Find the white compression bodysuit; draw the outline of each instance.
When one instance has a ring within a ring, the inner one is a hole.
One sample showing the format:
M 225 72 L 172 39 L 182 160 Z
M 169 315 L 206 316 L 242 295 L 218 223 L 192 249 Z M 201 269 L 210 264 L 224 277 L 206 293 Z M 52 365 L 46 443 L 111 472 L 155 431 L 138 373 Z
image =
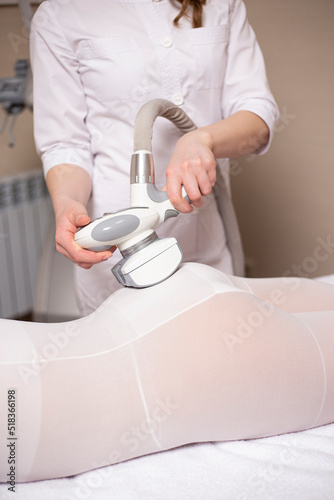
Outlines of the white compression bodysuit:
M 64 477 L 109 464 L 195 442 L 255 438 L 296 431 L 334 422 L 334 285 L 297 278 L 246 279 L 229 276 L 202 264 L 184 264 L 173 276 L 161 284 L 145 289 L 122 289 L 113 294 L 93 314 L 68 323 L 48 324 L 0 320 L 0 384 L 1 404 L 5 405 L 8 391 L 16 390 L 16 447 L 18 459 L 17 482 Z M 8 452 L 7 413 L 2 405 L 0 416 L 0 481 L 7 482 Z

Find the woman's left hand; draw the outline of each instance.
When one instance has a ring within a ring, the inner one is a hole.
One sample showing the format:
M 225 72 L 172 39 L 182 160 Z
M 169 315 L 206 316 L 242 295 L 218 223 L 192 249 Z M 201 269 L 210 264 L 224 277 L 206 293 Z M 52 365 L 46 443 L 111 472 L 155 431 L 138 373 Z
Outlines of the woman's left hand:
M 197 208 L 201 208 L 204 203 L 203 196 L 210 194 L 215 183 L 216 179 L 216 161 L 212 151 L 212 146 L 210 143 L 210 134 L 199 129 L 184 134 L 177 142 L 166 171 L 166 188 L 168 196 L 172 204 L 179 212 L 188 213 L 193 210 L 192 206 L 182 197 L 181 190 L 183 184 L 192 205 Z

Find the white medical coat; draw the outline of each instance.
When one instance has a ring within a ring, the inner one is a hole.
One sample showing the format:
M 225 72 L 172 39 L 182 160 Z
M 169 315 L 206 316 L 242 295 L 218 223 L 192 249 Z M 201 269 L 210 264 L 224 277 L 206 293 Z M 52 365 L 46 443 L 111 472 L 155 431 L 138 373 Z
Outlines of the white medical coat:
M 93 219 L 105 213 L 129 207 L 129 181 L 130 161 L 133 150 L 133 126 L 137 112 L 144 102 L 154 98 L 167 99 L 182 107 L 198 127 L 209 125 L 242 109 L 254 112 L 266 122 L 272 134 L 278 115 L 277 107 L 268 85 L 263 58 L 254 33 L 247 20 L 245 5 L 241 0 L 209 0 L 204 8 L 203 27 L 192 29 L 191 20 L 183 17 L 178 28 L 173 25 L 173 20 L 179 11 L 179 4 L 170 0 L 48 0 L 39 7 L 33 19 L 31 37 L 31 58 L 34 77 L 34 121 L 36 146 L 42 160 L 45 173 L 56 165 L 70 163 L 85 169 L 92 177 L 93 189 L 88 211 Z M 232 266 L 223 228 L 213 196 L 207 197 L 205 208 L 194 215 L 185 214 L 169 220 L 158 229 L 158 235 L 175 235 L 183 251 L 184 260 L 202 262 L 231 273 Z M 83 312 L 88 313 L 118 286 L 109 269 L 121 257 L 118 252 L 109 261 L 96 265 L 89 271 L 78 268 L 76 272 L 81 301 L 91 304 Z M 165 183 L 165 173 L 171 153 L 180 133 L 173 124 L 160 117 L 155 121 L 152 145 L 157 187 L 162 188 Z M 264 153 L 269 145 L 257 152 Z M 219 164 L 224 169 L 224 160 Z

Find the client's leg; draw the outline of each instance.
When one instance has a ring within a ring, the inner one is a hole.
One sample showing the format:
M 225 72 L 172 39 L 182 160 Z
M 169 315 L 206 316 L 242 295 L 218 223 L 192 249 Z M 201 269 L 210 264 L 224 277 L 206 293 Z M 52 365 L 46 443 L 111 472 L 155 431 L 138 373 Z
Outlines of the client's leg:
M 321 312 L 312 312 L 300 313 L 293 315 L 305 325 L 314 338 L 318 348 L 322 361 L 325 384 L 323 388 L 323 400 L 318 419 L 315 425 L 322 425 L 330 422 L 334 422 L 334 311 L 325 311 Z
M 187 266 L 169 280 L 151 289 L 137 291 L 124 290 L 113 296 L 94 314 L 75 322 L 57 325 L 32 325 L 1 321 L 0 340 L 0 393 L 3 402 L 8 389 L 15 388 L 17 401 L 17 425 L 18 481 L 34 480 L 71 475 L 104 465 L 194 442 L 245 439 L 299 430 L 334 421 L 334 331 L 334 311 L 293 315 L 269 305 L 255 296 L 226 284 L 220 273 L 201 266 Z M 5 414 L 0 411 L 0 480 L 6 481 L 7 465 L 7 440 Z
M 290 312 L 316 311 L 327 310 L 334 310 L 334 285 L 306 278 L 292 277 L 270 278 L 255 279 L 235 277 L 236 276 L 228 276 L 231 283 L 238 288 L 249 291 L 258 297 L 272 304 L 285 311 Z

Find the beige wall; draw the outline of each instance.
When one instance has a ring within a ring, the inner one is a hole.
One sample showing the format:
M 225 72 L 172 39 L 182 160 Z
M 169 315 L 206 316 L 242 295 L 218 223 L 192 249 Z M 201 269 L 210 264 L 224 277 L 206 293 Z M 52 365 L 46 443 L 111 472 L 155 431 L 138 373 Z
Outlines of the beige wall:
M 232 177 L 232 186 L 235 203 L 243 237 L 246 256 L 252 266 L 252 276 L 270 276 L 293 272 L 313 276 L 334 272 L 334 249 L 329 248 L 320 250 L 318 238 L 334 242 L 334 68 L 333 60 L 334 42 L 334 0 L 246 0 L 249 19 L 256 33 L 265 57 L 270 84 L 283 116 L 269 153 L 252 161 L 241 159 L 234 170 L 243 172 Z
M 33 135 L 33 117 L 30 111 L 26 110 L 18 116 L 14 129 L 15 145 L 13 148 L 8 147 L 9 138 L 8 131 L 9 124 L 4 132 L 0 137 L 0 175 L 7 175 L 17 171 L 24 171 L 38 168 L 41 164 L 35 150 Z M 28 37 L 22 23 L 18 7 L 14 6 L 0 6 L 0 78 L 14 76 L 14 64 L 17 59 L 25 59 L 29 57 Z M 0 124 L 4 120 L 5 114 L 1 106 L 0 115 Z
M 334 250 L 319 247 L 319 241 L 334 241 L 334 156 L 332 147 L 334 135 L 334 69 L 333 60 L 334 38 L 334 0 L 246 0 L 249 18 L 256 32 L 265 56 L 271 86 L 281 110 L 282 116 L 271 150 L 264 156 L 249 160 L 244 159 L 234 162 L 232 181 L 233 194 L 243 236 L 246 257 L 251 266 L 251 274 L 255 276 L 269 276 L 292 272 L 313 276 L 334 272 Z M 6 133 L 0 137 L 0 175 L 35 168 L 40 164 L 34 148 L 32 129 L 32 114 L 26 110 L 19 118 L 15 130 L 17 145 L 11 149 L 7 147 L 8 137 Z M 0 77 L 12 76 L 15 59 L 28 57 L 28 47 L 17 7 L 0 7 Z M 13 47 L 8 36 L 9 32 L 21 36 L 17 52 Z M 4 116 L 1 110 L 0 119 Z

